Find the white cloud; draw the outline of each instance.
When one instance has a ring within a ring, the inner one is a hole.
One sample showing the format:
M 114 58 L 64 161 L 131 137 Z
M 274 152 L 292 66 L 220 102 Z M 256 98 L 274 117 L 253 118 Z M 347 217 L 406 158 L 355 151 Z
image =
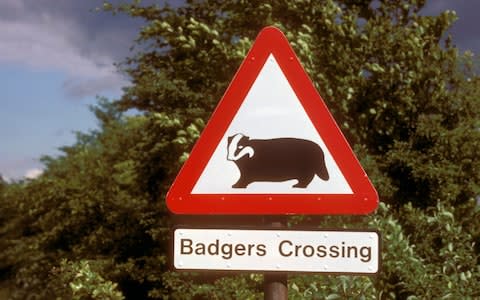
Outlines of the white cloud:
M 67 95 L 75 97 L 91 96 L 108 91 L 119 91 L 121 87 L 126 85 L 127 81 L 123 76 L 119 74 L 113 65 L 114 61 L 112 57 L 92 51 L 86 55 L 78 45 L 89 41 L 86 34 L 79 25 L 72 21 L 52 16 L 46 13 L 32 16 L 24 16 L 19 19 L 0 19 L 0 63 L 25 65 L 30 68 L 59 71 L 65 73 L 68 79 L 64 85 Z
M 42 170 L 44 165 L 37 159 L 30 156 L 12 155 L 1 153 L 0 160 L 0 173 L 4 179 L 13 180 L 17 180 L 23 178 L 27 174 L 29 170 L 37 169 Z
M 12 180 L 8 177 L 4 176 L 0 174 L 0 181 L 3 180 L 5 182 L 10 183 L 11 181 Z
M 34 179 L 42 175 L 43 171 L 42 169 L 34 168 L 35 169 L 31 169 L 27 170 L 27 171 L 24 176 L 27 179 Z

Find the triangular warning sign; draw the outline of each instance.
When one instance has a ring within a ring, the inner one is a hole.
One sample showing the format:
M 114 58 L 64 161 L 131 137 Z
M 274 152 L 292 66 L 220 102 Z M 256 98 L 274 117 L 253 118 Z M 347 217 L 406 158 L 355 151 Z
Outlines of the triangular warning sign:
M 261 31 L 256 40 L 174 182 L 167 195 L 167 206 L 172 212 L 180 214 L 365 214 L 374 210 L 378 203 L 378 195 L 320 96 L 305 72 L 284 35 L 275 27 L 267 27 Z

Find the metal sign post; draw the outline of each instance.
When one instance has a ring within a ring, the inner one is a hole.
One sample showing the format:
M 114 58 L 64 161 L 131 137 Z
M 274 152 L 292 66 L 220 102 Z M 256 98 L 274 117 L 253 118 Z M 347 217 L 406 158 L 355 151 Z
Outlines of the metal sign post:
M 288 300 L 288 277 L 287 273 L 264 273 L 264 300 Z M 285 228 L 287 224 L 286 223 L 287 221 L 285 216 L 268 216 L 265 221 L 270 223 L 270 227 L 273 229 L 278 229 Z
M 288 277 L 286 273 L 279 274 L 264 274 L 264 300 L 288 300 L 288 292 L 287 277 Z

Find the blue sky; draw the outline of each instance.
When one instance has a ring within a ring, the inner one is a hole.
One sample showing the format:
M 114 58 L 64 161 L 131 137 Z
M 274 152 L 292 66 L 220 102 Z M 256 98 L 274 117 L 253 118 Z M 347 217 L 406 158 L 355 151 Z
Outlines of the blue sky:
M 96 7 L 101 6 L 102 0 L 81 1 L 75 0 L 0 0 L 0 174 L 7 179 L 19 179 L 25 176 L 33 177 L 41 173 L 42 166 L 38 159 L 43 155 L 58 155 L 58 147 L 72 144 L 75 140 L 74 131 L 84 132 L 96 128 L 96 121 L 88 106 L 95 103 L 97 95 L 115 98 L 121 95 L 121 88 L 129 84 L 128 78 L 117 72 L 113 64 L 120 61 L 130 54 L 129 50 L 140 24 L 125 16 L 91 12 Z M 470 0 L 431 0 L 429 5 L 424 9 L 423 14 L 434 15 L 448 9 L 456 11 L 459 19 L 451 31 L 454 41 L 461 50 L 472 49 L 476 54 L 480 48 L 478 13 L 480 9 L 480 1 Z
M 39 158 L 43 155 L 56 155 L 60 153 L 57 149 L 62 146 L 72 144 L 75 140 L 75 131 L 85 132 L 96 127 L 96 121 L 88 106 L 95 103 L 97 95 L 115 98 L 121 94 L 121 87 L 128 85 L 128 80 L 117 72 L 113 64 L 120 61 L 129 54 L 129 49 L 139 24 L 129 18 L 102 13 L 93 13 L 92 9 L 101 5 L 103 1 L 1 0 L 0 5 L 0 89 L 2 93 L 0 97 L 0 174 L 7 179 L 16 179 L 38 175 L 42 168 Z

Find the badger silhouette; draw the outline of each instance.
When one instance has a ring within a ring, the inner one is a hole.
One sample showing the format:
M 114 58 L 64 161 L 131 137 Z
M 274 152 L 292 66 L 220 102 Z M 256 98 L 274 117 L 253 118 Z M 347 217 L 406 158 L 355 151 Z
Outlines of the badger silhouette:
M 234 188 L 246 188 L 251 182 L 278 182 L 296 179 L 299 181 L 292 187 L 301 188 L 306 188 L 313 179 L 315 175 L 326 181 L 330 178 L 325 163 L 324 154 L 320 146 L 313 142 L 308 140 L 292 138 L 258 139 L 252 139 L 240 133 L 232 136 L 228 137 L 227 154 L 227 160 L 232 161 L 236 164 L 240 172 L 240 177 L 236 183 L 231 186 Z

